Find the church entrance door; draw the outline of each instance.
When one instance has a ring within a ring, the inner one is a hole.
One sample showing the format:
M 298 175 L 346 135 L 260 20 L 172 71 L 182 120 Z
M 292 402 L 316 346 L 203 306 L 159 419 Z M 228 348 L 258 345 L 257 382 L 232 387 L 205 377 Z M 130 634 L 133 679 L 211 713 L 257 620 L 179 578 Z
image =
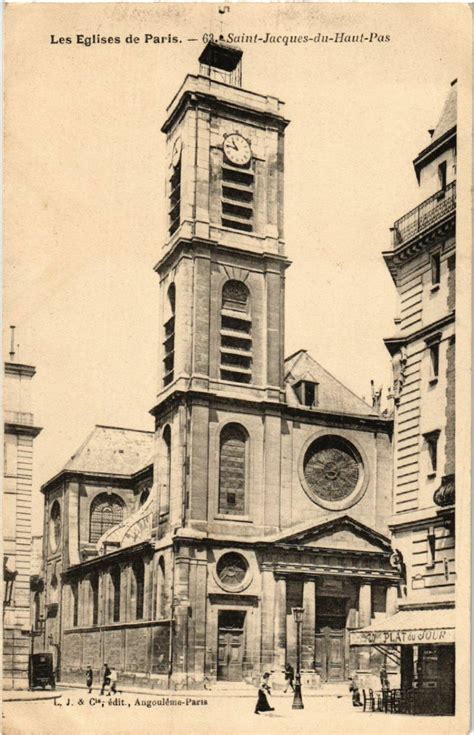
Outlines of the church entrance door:
M 321 597 L 317 598 L 316 605 L 315 666 L 322 680 L 327 682 L 336 681 L 343 681 L 345 677 L 345 637 L 346 615 L 346 598 Z
M 245 638 L 245 612 L 239 611 L 226 610 L 224 611 L 219 611 L 218 624 L 218 656 L 217 679 L 221 681 L 241 681 L 243 678 L 243 665 Z

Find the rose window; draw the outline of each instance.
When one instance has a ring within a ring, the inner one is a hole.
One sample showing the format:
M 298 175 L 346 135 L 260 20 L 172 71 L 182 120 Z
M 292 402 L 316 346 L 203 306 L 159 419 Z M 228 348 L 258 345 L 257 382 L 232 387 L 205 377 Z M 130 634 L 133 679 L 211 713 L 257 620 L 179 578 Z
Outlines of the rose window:
M 359 455 L 353 446 L 337 437 L 325 437 L 312 443 L 304 456 L 304 477 L 309 491 L 318 498 L 330 502 L 337 502 L 343 500 L 352 494 L 358 487 L 362 471 L 362 465 Z
M 219 560 L 217 564 L 217 575 L 222 585 L 231 590 L 239 589 L 244 582 L 247 575 L 248 565 L 246 561 L 241 555 L 232 552 L 223 555 Z

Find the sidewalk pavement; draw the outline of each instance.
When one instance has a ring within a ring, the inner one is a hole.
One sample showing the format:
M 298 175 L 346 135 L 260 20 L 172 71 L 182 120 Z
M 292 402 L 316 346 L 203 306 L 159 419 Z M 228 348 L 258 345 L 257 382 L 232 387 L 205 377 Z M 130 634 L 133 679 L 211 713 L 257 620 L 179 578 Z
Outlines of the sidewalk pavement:
M 161 697 L 176 697 L 183 696 L 199 698 L 225 697 L 246 698 L 255 698 L 257 687 L 240 683 L 236 685 L 217 684 L 210 689 L 201 689 L 197 690 L 187 689 L 176 690 L 139 687 L 128 685 L 121 687 L 119 680 L 117 694 L 125 693 Z M 303 688 L 303 697 L 330 697 L 341 698 L 350 696 L 346 683 L 340 684 L 327 684 L 318 689 Z M 60 682 L 57 686 L 63 690 L 79 689 L 88 690 L 83 684 Z M 289 698 L 294 695 L 291 691 L 285 693 L 281 690 L 272 689 L 272 698 Z M 101 690 L 96 684 L 93 688 L 92 695 L 96 696 Z
M 62 697 L 62 694 L 56 690 L 2 690 L 2 702 L 30 701 L 45 700 L 58 699 Z

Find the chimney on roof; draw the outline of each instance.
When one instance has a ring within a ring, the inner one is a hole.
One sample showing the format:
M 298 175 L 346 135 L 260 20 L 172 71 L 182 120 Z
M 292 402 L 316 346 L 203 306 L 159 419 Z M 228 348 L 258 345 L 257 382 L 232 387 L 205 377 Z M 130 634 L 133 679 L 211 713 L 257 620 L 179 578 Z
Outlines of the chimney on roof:
M 457 82 L 457 78 L 456 78 L 451 82 L 451 86 L 454 86 Z

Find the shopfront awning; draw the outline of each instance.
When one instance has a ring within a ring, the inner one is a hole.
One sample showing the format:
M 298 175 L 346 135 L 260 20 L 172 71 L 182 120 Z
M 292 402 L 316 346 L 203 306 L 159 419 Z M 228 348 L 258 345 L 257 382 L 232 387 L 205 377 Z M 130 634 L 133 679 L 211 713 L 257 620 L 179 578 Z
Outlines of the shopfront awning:
M 350 632 L 350 646 L 356 646 L 368 645 L 381 646 L 446 644 L 454 643 L 455 637 L 455 612 L 454 608 L 443 607 L 430 609 L 402 609 L 393 615 L 383 619 L 375 621 L 369 626 Z

